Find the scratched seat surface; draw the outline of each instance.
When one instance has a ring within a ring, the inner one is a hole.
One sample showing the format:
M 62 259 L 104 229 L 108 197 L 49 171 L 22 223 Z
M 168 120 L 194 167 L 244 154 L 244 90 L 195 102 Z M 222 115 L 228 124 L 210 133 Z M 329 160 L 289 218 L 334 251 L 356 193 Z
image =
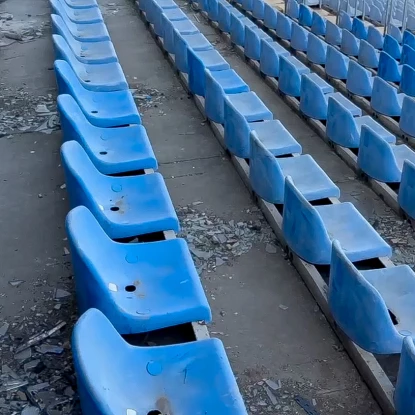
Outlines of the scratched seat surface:
M 54 65 L 58 88 L 60 94 L 69 94 L 75 99 L 90 123 L 98 127 L 114 127 L 132 124 L 141 124 L 141 119 L 138 112 L 133 98 L 129 90 L 104 92 L 95 92 L 84 88 L 76 75 L 70 66 L 66 61 L 56 60 Z
M 331 311 L 336 322 L 351 340 L 363 349 L 376 354 L 389 354 L 400 353 L 404 336 L 415 336 L 415 275 L 409 266 L 403 265 L 365 271 L 359 271 L 349 260 L 346 248 L 336 240 L 333 246 L 328 299 Z M 396 318 L 395 323 L 392 319 L 391 314 Z
M 66 228 L 70 245 L 76 283 L 78 311 L 80 315 L 92 307 L 102 311 L 120 334 L 135 334 L 198 321 L 211 322 L 211 313 L 205 294 L 185 240 L 178 238 L 146 243 L 121 243 L 112 241 L 105 233 L 91 212 L 85 206 L 80 206 L 69 212 L 66 221 Z
M 117 177 L 105 176 L 98 171 L 80 144 L 74 141 L 64 142 L 61 149 L 62 164 L 64 168 L 70 203 L 72 208 L 81 205 L 86 206 L 94 215 L 107 234 L 113 239 L 129 238 L 146 234 L 171 230 L 179 232 L 179 222 L 162 176 L 158 173 L 146 174 L 137 176 Z
M 64 140 L 65 141 L 75 140 L 80 143 L 99 172 L 106 175 L 135 172 L 145 169 L 157 169 L 157 162 L 145 129 L 142 125 L 136 125 L 114 128 L 107 128 L 97 127 L 91 124 L 85 116 L 81 109 L 72 96 L 65 94 L 58 96 L 57 100 Z
M 92 91 L 101 92 L 128 90 L 128 85 L 121 67 L 119 63 L 115 62 L 96 65 L 94 64 L 85 64 L 80 62 L 72 51 L 68 44 L 62 36 L 58 35 L 53 35 L 53 41 L 55 49 L 56 59 L 64 60 L 69 63 L 84 88 Z
M 52 25 L 52 29 L 53 33 L 65 37 L 65 29 L 69 31 L 73 38 L 81 42 L 94 42 L 109 41 L 110 39 L 106 26 L 103 22 L 99 23 L 83 24 L 78 24 L 73 22 L 68 19 L 63 20 L 61 16 L 56 14 L 52 14 L 51 17 Z
M 69 20 L 73 22 L 78 24 L 95 23 L 99 23 L 103 22 L 103 18 L 101 13 L 98 7 L 89 8 L 83 9 L 76 9 L 69 7 L 65 0 L 49 0 L 51 5 L 52 11 L 53 13 L 61 16 L 63 20 Z
M 221 341 L 217 339 L 207 339 L 181 344 L 162 346 L 136 347 L 126 343 L 103 314 L 95 309 L 91 309 L 80 318 L 75 327 L 72 342 L 72 347 L 82 409 L 83 413 L 90 415 L 110 415 L 117 414 L 136 415 L 158 413 L 222 415 L 247 415 L 241 396 Z

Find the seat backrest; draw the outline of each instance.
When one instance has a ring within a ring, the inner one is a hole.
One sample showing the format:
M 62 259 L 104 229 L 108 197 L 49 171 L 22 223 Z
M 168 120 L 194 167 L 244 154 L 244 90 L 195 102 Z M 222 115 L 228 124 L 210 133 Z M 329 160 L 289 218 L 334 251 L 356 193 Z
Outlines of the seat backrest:
M 400 358 L 399 368 L 394 397 L 395 408 L 397 415 L 413 415 L 415 412 L 415 348 L 413 339 L 410 336 L 406 336 L 403 342 L 403 346 Z
M 392 58 L 396 59 L 400 59 L 401 55 L 401 47 L 397 40 L 393 37 L 391 35 L 387 34 L 384 39 L 383 51 L 389 54 Z
M 415 136 L 415 125 L 414 121 L 415 107 L 415 99 L 409 96 L 405 96 L 402 103 L 402 107 L 399 125 L 401 130 L 405 133 L 410 136 Z M 415 182 L 415 175 L 414 177 L 414 184 Z M 415 203 L 414 206 L 415 209 Z
M 352 29 L 352 19 L 345 11 L 341 10 L 339 14 L 339 20 L 338 27 L 342 28 L 340 29 L 345 29 L 349 31 L 353 30 Z
M 380 52 L 378 68 L 378 76 L 383 79 L 387 81 L 398 82 L 400 81 L 401 75 L 399 70 L 398 63 L 395 59 L 386 52 Z
M 371 96 L 372 91 L 371 72 L 366 69 L 361 65 L 353 60 L 350 60 L 348 68 L 346 86 L 347 89 L 354 94 L 362 96 Z
M 353 20 L 351 32 L 352 33 L 359 39 L 367 39 L 368 31 L 368 30 L 366 26 L 362 20 L 356 17 Z
M 312 62 L 318 64 L 325 64 L 326 62 L 327 47 L 327 43 L 322 40 L 318 37 L 312 33 L 309 33 L 308 37 L 307 50 L 307 58 Z
M 265 1 L 264 8 L 264 23 L 267 28 L 272 29 L 276 29 L 278 15 L 276 10 L 270 5 L 266 2 Z
M 401 182 L 398 195 L 398 199 L 399 205 L 403 210 L 409 217 L 415 219 L 415 164 L 409 160 L 405 160 L 404 162 L 401 179 Z M 415 101 L 410 98 L 405 98 L 411 101 L 413 107 L 415 107 Z M 413 115 L 411 115 L 411 119 L 413 119 Z M 405 105 L 405 99 L 404 101 L 404 107 Z
M 380 76 L 375 76 L 373 81 L 372 96 L 371 105 L 374 110 L 386 115 L 393 115 L 391 116 L 399 115 L 401 106 L 398 99 L 397 93 L 397 89 L 386 81 L 379 77 Z
M 399 44 L 402 43 L 402 34 L 400 28 L 399 28 L 393 24 L 390 24 L 389 27 L 389 33 Z
M 286 14 L 290 17 L 296 19 L 298 19 L 299 15 L 299 3 L 295 0 L 288 0 L 286 6 L 287 7 Z
M 312 23 L 312 13 L 313 15 L 312 9 L 308 6 L 304 4 L 300 4 L 299 7 L 299 13 L 298 20 L 300 25 L 303 26 L 311 27 Z
M 293 49 L 302 51 L 306 51 L 307 50 L 307 46 L 308 38 L 310 32 L 298 24 L 294 22 L 292 24 L 291 40 L 291 44 L 290 45 Z
M 317 259 L 331 246 L 331 242 L 320 216 L 316 210 L 297 189 L 291 177 L 287 176 L 285 180 L 284 197 L 283 224 L 282 224 L 284 236 L 287 242 L 288 246 L 295 246 L 299 256 L 304 257 L 313 257 Z
M 323 35 L 323 37 L 326 33 L 326 19 L 318 13 L 315 11 L 313 11 L 312 17 L 311 32 L 315 34 L 316 35 Z
M 301 87 L 300 108 L 306 115 L 311 116 L 307 111 L 309 108 L 314 114 L 314 118 L 321 119 L 325 119 L 327 112 L 327 104 L 323 90 L 314 80 L 313 77 L 314 74 L 304 74 L 301 78 Z M 320 115 L 321 118 L 317 117 L 317 115 Z
M 262 0 L 253 0 L 253 10 L 252 12 L 254 17 L 258 19 L 263 20 L 264 18 L 264 1 Z
M 290 40 L 291 38 L 291 30 L 292 20 L 281 12 L 277 11 L 277 17 L 276 32 L 277 36 L 281 38 L 286 40 Z
M 56 53 L 56 58 L 61 59 L 67 61 L 74 70 L 78 68 L 85 66 L 79 62 L 74 54 L 72 50 L 66 41 L 62 36 L 58 35 L 52 35 L 54 45 Z
M 404 66 L 406 64 L 414 68 L 415 68 L 415 49 L 414 49 L 410 46 L 406 44 L 404 44 L 402 48 L 401 62 Z
M 403 35 L 402 44 L 405 44 L 415 49 L 415 35 L 408 30 L 405 30 L 404 34 Z
M 342 32 L 341 51 L 347 55 L 354 56 L 358 56 L 359 49 L 360 45 L 359 39 L 354 36 L 351 32 L 343 28 Z
M 336 322 L 352 341 L 353 341 L 362 348 L 373 353 L 381 352 L 379 345 L 379 340 L 386 337 L 395 340 L 398 336 L 389 315 L 389 313 L 384 301 L 377 290 L 367 281 L 348 258 L 342 249 L 338 241 L 333 241 L 330 271 L 328 299 L 331 312 Z
M 368 28 L 367 41 L 369 43 L 375 48 L 378 49 L 382 49 L 383 47 L 384 38 L 380 31 L 374 26 L 370 25 Z
M 57 79 L 58 80 L 59 94 L 69 94 L 76 97 L 77 96 L 82 97 L 82 95 L 89 94 L 89 91 L 84 89 L 75 73 L 69 64 L 69 63 L 63 60 L 55 60 L 54 67 Z
M 328 20 L 327 19 L 326 26 L 326 30 L 325 39 L 328 44 L 337 46 L 341 44 L 342 34 L 341 28 L 334 23 Z
M 409 65 L 405 64 L 402 68 L 402 72 L 400 86 L 400 91 L 412 97 L 415 97 L 415 69 Z
M 347 73 L 350 59 L 334 47 L 329 45 L 327 48 L 326 61 L 326 74 L 336 79 L 341 79 L 343 80 L 347 78 Z
M 358 58 L 359 63 L 360 63 L 364 66 L 372 68 L 376 68 L 378 64 L 379 58 L 377 50 L 369 43 L 365 40 L 361 40 L 360 43 Z

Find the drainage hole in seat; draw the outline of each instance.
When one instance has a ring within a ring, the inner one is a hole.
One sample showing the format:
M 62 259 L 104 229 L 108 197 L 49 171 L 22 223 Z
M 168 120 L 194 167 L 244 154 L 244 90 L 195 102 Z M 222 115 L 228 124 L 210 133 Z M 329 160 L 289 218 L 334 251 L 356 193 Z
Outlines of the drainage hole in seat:
M 84 81 L 87 83 L 92 82 L 88 79 Z
M 106 155 L 109 153 L 106 151 L 102 151 L 98 153 L 101 155 Z
M 150 411 L 146 414 L 149 415 L 162 415 L 162 413 L 160 411 L 156 410 L 151 410 L 153 411 Z
M 97 114 L 99 112 L 95 110 L 94 110 L 90 112 L 93 114 Z
M 136 286 L 132 285 L 127 285 L 125 288 L 126 291 L 129 292 L 134 292 L 136 290 Z
M 392 322 L 394 325 L 398 325 L 399 323 L 397 318 L 394 313 L 389 310 L 388 310 L 390 318 L 391 318 Z
M 114 206 L 110 208 L 110 210 L 116 212 L 114 211 L 119 211 L 119 207 L 115 206 Z

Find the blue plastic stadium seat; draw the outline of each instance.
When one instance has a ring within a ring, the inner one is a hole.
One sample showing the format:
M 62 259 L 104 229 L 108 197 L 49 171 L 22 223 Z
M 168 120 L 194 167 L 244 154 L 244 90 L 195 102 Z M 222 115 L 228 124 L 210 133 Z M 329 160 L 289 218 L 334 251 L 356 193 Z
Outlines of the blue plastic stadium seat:
M 277 158 L 269 151 L 253 130 L 251 133 L 251 146 L 250 169 L 249 174 L 252 187 L 256 194 L 268 202 L 275 204 L 284 204 L 284 184 L 286 176 L 292 176 L 296 181 L 299 190 L 307 200 L 313 201 L 323 199 L 330 197 L 338 197 L 340 193 L 339 189 L 330 179 L 310 155 L 302 155 L 294 157 L 285 157 Z M 275 136 L 276 142 L 279 137 Z
M 83 9 L 74 9 L 70 7 L 62 0 L 49 0 L 53 14 L 59 14 L 64 21 L 69 20 L 77 24 L 102 23 L 103 19 L 102 15 L 98 7 Z
M 343 80 L 347 79 L 348 68 L 350 59 L 342 53 L 332 46 L 328 45 L 327 50 L 326 59 L 326 63 L 325 67 L 327 75 L 335 79 L 339 79 Z
M 402 38 L 403 38 L 401 30 L 401 28 L 391 23 L 389 26 L 389 33 L 400 45 L 402 42 Z
M 249 123 L 253 123 L 273 119 L 273 114 L 253 91 L 225 96 L 225 102 L 224 113 L 225 117 L 224 134 L 225 143 L 228 150 L 237 157 L 246 158 L 250 158 L 250 133 L 251 129 Z
M 214 49 L 198 51 L 196 51 L 189 49 L 188 54 L 189 76 L 189 89 L 194 94 L 205 97 L 205 88 L 206 82 L 205 69 L 212 71 L 218 71 L 230 69 L 229 64 L 224 59 L 219 52 Z
M 253 2 L 252 13 L 255 18 L 259 20 L 263 20 L 264 18 L 264 0 L 253 0 Z
M 168 15 L 163 14 L 161 18 L 162 20 L 162 25 L 164 29 L 164 47 L 168 53 L 173 54 L 175 50 L 174 47 L 174 31 L 177 30 L 181 34 L 187 34 L 187 35 L 199 33 L 199 31 L 195 25 L 191 21 L 187 19 L 186 20 L 170 21 L 167 16 Z
M 286 15 L 290 17 L 292 19 L 298 19 L 299 15 L 299 3 L 295 0 L 287 0 L 286 5 Z
M 204 51 L 208 50 L 213 49 L 213 46 L 203 34 L 199 33 L 187 35 L 185 34 L 180 34 L 176 29 L 174 32 L 174 47 L 175 63 L 178 70 L 185 73 L 189 73 L 188 56 L 188 50 L 199 51 Z
M 252 12 L 253 8 L 253 0 L 240 0 L 240 2 L 242 6 L 243 10 Z
M 66 221 L 66 228 L 71 249 L 72 262 L 74 270 L 78 309 L 80 315 L 92 308 L 100 310 L 109 320 L 120 334 L 136 334 L 197 321 L 211 321 L 211 312 L 188 248 L 184 239 L 174 239 L 145 243 L 121 243 L 112 241 L 105 233 L 91 212 L 85 206 L 79 206 L 68 213 Z
M 395 82 L 399 83 L 401 78 L 402 66 L 403 65 L 399 65 L 397 61 L 386 52 L 382 51 L 380 54 L 378 68 L 378 76 L 386 81 Z
M 79 106 L 90 123 L 98 127 L 114 127 L 131 124 L 141 124 L 141 119 L 138 112 L 133 98 L 129 90 L 106 92 L 96 92 L 85 89 L 82 85 L 70 66 L 66 61 L 56 60 L 54 65 L 59 94 L 69 94 L 76 100 Z
M 299 10 L 298 21 L 301 26 L 311 27 L 312 24 L 313 12 L 311 8 L 305 4 L 300 4 L 299 6 Z
M 244 17 L 242 13 L 236 9 L 235 8 L 231 8 L 225 7 L 227 6 L 220 2 L 218 5 L 218 13 L 219 11 L 218 21 L 219 27 L 223 32 L 230 33 L 231 29 L 231 15 L 232 13 L 235 17 L 240 18 Z
M 349 92 L 355 95 L 366 97 L 371 97 L 373 88 L 374 78 L 371 72 L 366 69 L 358 63 L 350 59 L 347 75 L 346 87 Z
M 305 52 L 307 49 L 309 31 L 305 29 L 298 24 L 294 22 L 293 21 L 292 26 L 291 38 L 290 47 L 295 50 Z
M 355 17 L 353 20 L 352 26 L 351 33 L 359 39 L 361 39 L 366 40 L 368 35 L 368 29 L 364 22 L 360 19 Z
M 89 415 L 109 415 L 118 414 L 135 415 L 165 413 L 207 414 L 248 415 L 221 341 L 214 338 L 173 345 L 140 347 L 132 346 L 125 341 L 101 312 L 95 309 L 89 309 L 79 320 L 75 326 L 72 341 L 72 348 L 82 412 Z
M 348 56 L 352 56 L 357 57 L 359 53 L 360 41 L 357 37 L 355 37 L 352 33 L 345 29 L 343 29 L 342 34 L 341 47 L 341 51 Z
M 277 21 L 275 30 L 277 37 L 286 40 L 290 40 L 291 38 L 291 32 L 292 20 L 281 12 L 277 11 Z
M 343 10 L 340 10 L 339 15 L 339 22 L 338 27 L 342 28 L 340 29 L 345 29 L 349 31 L 353 30 L 352 29 L 353 21 L 350 15 Z
M 177 4 L 172 0 L 146 0 L 146 15 L 147 21 L 153 24 L 159 19 L 164 10 L 174 9 L 178 8 Z
M 249 18 L 245 17 L 238 17 L 231 13 L 230 20 L 230 25 L 231 41 L 236 45 L 244 47 L 245 43 L 245 27 L 247 26 L 252 27 L 256 27 L 255 23 L 250 20 Z
M 214 71 L 206 70 L 206 83 L 205 106 L 205 111 L 207 118 L 217 123 L 224 124 L 224 105 L 225 95 L 236 94 L 250 91 L 249 87 L 232 68 L 227 70 L 219 71 Z
M 353 205 L 350 202 L 317 206 L 312 206 L 299 191 L 290 177 L 286 177 L 285 188 L 283 219 L 283 234 L 290 249 L 305 261 L 313 264 L 326 265 L 330 264 L 332 239 L 338 239 L 345 250 L 347 257 L 353 262 L 391 255 L 391 248 L 379 235 Z
M 277 17 L 278 15 L 276 9 L 274 8 L 266 2 L 264 4 L 264 23 L 267 28 L 275 30 L 277 26 Z
M 98 7 L 96 0 L 64 0 L 66 4 L 70 7 L 74 9 L 87 9 L 93 7 Z
M 69 141 L 74 140 L 80 143 L 99 172 L 106 175 L 112 175 L 131 172 L 136 172 L 145 169 L 158 169 L 157 161 L 147 135 L 146 130 L 142 125 L 134 125 L 125 127 L 111 128 L 96 127 L 89 122 L 76 102 L 70 95 L 64 94 L 58 96 L 57 100 L 63 134 L 64 141 Z
M 399 126 L 402 131 L 407 135 L 415 137 L 415 120 L 414 116 L 415 112 L 415 101 L 412 97 L 404 96 L 402 103 L 402 107 Z
M 84 24 L 77 24 L 67 19 L 63 20 L 61 16 L 52 13 L 51 18 L 52 26 L 52 30 L 53 34 L 57 34 L 65 37 L 65 34 L 68 30 L 72 37 L 76 40 L 82 42 L 103 42 L 110 41 L 110 38 L 108 32 L 104 23 Z
M 335 46 L 337 46 L 341 45 L 342 39 L 342 32 L 341 28 L 334 23 L 328 20 L 327 19 L 326 26 L 326 30 L 325 39 L 328 44 Z
M 329 139 L 340 146 L 348 148 L 358 148 L 360 144 L 361 129 L 363 125 L 367 125 L 386 141 L 390 143 L 395 143 L 397 138 L 383 127 L 369 115 L 354 117 L 353 115 L 340 101 L 333 98 L 328 98 L 328 105 L 326 129 L 326 134 Z
M 268 40 L 262 39 L 261 41 L 260 64 L 260 71 L 264 74 L 271 77 L 279 78 L 279 68 L 280 56 L 288 56 L 291 54 L 277 42 L 269 42 Z
M 326 19 L 317 12 L 313 11 L 312 17 L 311 32 L 318 36 L 325 36 L 326 32 Z
M 400 183 L 404 161 L 409 160 L 415 163 L 415 152 L 405 145 L 399 145 L 391 144 L 387 142 L 373 130 L 367 126 L 362 126 L 360 144 L 357 162 L 359 168 L 370 177 L 382 182 L 389 183 Z
M 404 44 L 402 48 L 402 51 L 401 64 L 406 64 L 412 67 L 413 68 L 415 68 L 415 49 L 408 45 Z
M 303 64 L 297 59 L 291 55 L 289 56 L 280 56 L 280 65 L 279 86 L 279 90 L 283 93 L 290 96 L 299 97 L 301 93 L 301 76 L 304 74 L 310 73 L 310 69 Z
M 59 35 L 53 35 L 53 41 L 55 49 L 56 60 L 62 59 L 66 61 L 72 68 L 84 88 L 96 92 L 118 91 L 128 89 L 128 85 L 121 67 L 119 63 L 115 62 L 97 65 L 93 64 L 83 64 L 78 60 L 63 37 Z
M 364 271 L 359 271 L 351 262 L 345 245 L 335 241 L 333 247 L 330 271 L 329 289 L 328 298 L 331 312 L 336 322 L 349 338 L 360 347 L 369 352 L 379 354 L 391 354 L 400 353 L 405 335 L 415 335 L 414 319 L 415 315 L 415 275 L 409 266 L 403 265 Z M 389 311 L 395 316 L 398 323 L 394 324 Z
M 410 96 L 413 97 L 415 96 L 415 69 L 410 66 L 406 64 L 402 66 L 402 70 L 400 86 L 400 91 L 405 94 Z
M 325 65 L 327 57 L 327 43 L 312 33 L 309 33 L 308 37 L 307 52 L 307 59 L 311 62 L 316 64 Z
M 384 38 L 380 31 L 374 26 L 370 25 L 368 28 L 368 32 L 366 40 L 369 43 L 376 49 L 380 50 L 383 49 Z
M 154 30 L 157 35 L 163 38 L 165 37 L 164 32 L 164 25 L 163 23 L 165 18 L 169 21 L 183 21 L 188 19 L 185 13 L 179 8 L 173 8 L 169 9 L 163 9 L 161 13 L 156 13 L 154 21 Z M 163 18 L 164 14 L 164 19 Z
M 402 52 L 402 47 L 395 38 L 388 34 L 386 34 L 384 40 L 383 51 L 387 53 L 393 58 L 400 61 Z
M 415 415 L 415 348 L 413 338 L 410 336 L 406 336 L 403 341 L 403 347 L 401 353 L 398 373 L 394 396 L 394 400 L 396 412 L 397 415 Z
M 404 163 L 402 171 L 401 182 L 399 189 L 398 198 L 399 205 L 402 209 L 410 218 L 415 219 L 415 164 L 407 159 Z
M 217 22 L 219 19 L 219 3 L 221 3 L 223 7 L 230 9 L 232 9 L 232 5 L 226 1 L 214 0 L 209 0 L 208 3 L 208 8 L 207 12 L 210 19 L 213 21 Z
M 119 177 L 105 176 L 98 171 L 80 144 L 75 141 L 64 142 L 61 149 L 62 164 L 65 170 L 66 182 L 71 208 L 82 205 L 86 206 L 94 215 L 106 233 L 113 239 L 129 238 L 146 234 L 171 230 L 179 232 L 179 222 L 162 176 L 158 173 L 147 174 L 136 176 Z
M 389 116 L 400 116 L 402 109 L 402 105 L 405 94 L 401 93 L 398 93 L 398 90 L 380 77 L 376 76 L 374 78 L 371 101 L 371 105 L 372 109 L 381 114 Z
M 245 26 L 245 40 L 244 53 L 246 57 L 255 60 L 260 60 L 261 44 L 261 40 L 266 40 L 264 41 L 272 42 L 272 38 L 262 30 L 256 26 L 254 27 Z
M 331 97 L 339 101 L 355 116 L 361 115 L 361 110 L 339 92 L 334 92 L 334 88 L 315 73 L 313 73 L 302 75 L 301 84 L 300 111 L 306 116 L 314 119 L 323 120 L 327 120 L 328 99 Z
M 415 49 L 415 35 L 409 31 L 407 30 L 404 31 L 403 37 L 402 44 L 407 45 Z
M 364 40 L 361 40 L 360 43 L 358 58 L 358 62 L 362 65 L 366 67 L 375 69 L 378 67 L 379 61 L 379 51 L 372 46 L 371 44 Z

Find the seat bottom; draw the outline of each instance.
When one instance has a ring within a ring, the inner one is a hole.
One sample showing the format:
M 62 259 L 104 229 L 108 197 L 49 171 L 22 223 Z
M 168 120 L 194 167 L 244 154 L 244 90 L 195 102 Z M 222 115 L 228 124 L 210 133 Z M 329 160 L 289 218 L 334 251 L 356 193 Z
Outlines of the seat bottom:
M 403 144 L 401 145 L 392 146 L 392 150 L 394 154 L 399 170 L 402 171 L 404 162 L 406 160 L 412 161 L 410 162 L 415 163 L 415 152 L 412 150 L 407 146 Z
M 345 97 L 339 92 L 334 92 L 336 93 L 330 93 L 326 95 L 325 96 L 325 97 L 328 103 L 328 98 L 331 97 L 337 100 L 344 107 L 351 112 L 354 117 L 360 116 L 362 114 L 362 110 L 349 100 Z
M 386 141 L 393 144 L 396 142 L 396 136 L 392 134 L 370 116 L 366 115 L 364 116 L 355 118 L 355 123 L 360 136 L 362 126 L 365 125 L 371 128 L 378 135 Z

